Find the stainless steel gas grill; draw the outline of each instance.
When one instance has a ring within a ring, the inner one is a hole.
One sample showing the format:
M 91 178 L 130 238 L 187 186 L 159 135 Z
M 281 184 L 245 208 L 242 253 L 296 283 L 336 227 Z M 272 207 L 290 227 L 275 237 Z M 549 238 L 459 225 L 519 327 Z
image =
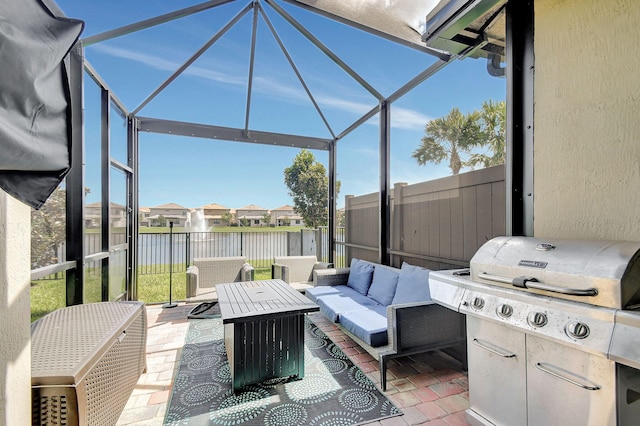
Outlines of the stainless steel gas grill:
M 431 296 L 440 303 L 467 315 L 467 327 L 470 400 L 467 418 L 472 425 L 636 425 L 640 420 L 640 295 L 640 242 L 565 240 L 545 240 L 523 237 L 498 237 L 484 244 L 472 258 L 469 270 L 443 271 L 430 273 Z

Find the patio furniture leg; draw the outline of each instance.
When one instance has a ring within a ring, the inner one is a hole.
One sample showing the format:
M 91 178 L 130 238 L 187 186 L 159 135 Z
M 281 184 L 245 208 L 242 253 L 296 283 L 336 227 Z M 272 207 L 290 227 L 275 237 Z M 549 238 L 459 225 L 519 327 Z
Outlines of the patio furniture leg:
M 386 374 L 387 366 L 386 362 L 388 358 L 381 354 L 379 357 L 380 375 L 380 377 L 381 387 L 383 391 L 386 391 Z

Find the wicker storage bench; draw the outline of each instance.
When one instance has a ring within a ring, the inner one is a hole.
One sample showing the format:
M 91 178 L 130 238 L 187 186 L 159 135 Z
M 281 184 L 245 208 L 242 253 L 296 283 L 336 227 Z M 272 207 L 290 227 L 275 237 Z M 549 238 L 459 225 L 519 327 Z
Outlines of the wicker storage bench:
M 140 302 L 104 302 L 72 306 L 52 312 L 31 325 L 32 351 L 32 425 L 115 425 L 139 378 L 146 368 L 146 345 L 147 331 L 145 305 Z

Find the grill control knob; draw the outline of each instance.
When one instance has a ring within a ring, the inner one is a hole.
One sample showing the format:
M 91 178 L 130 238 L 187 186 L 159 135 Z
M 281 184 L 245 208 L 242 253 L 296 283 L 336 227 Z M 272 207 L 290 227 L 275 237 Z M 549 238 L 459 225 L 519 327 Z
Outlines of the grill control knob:
M 499 317 L 503 318 L 507 318 L 511 316 L 513 314 L 513 310 L 512 306 L 506 304 L 502 304 L 497 308 L 496 312 Z
M 484 307 L 485 303 L 483 299 L 479 297 L 474 297 L 474 298 L 472 301 L 472 308 L 476 310 L 480 310 Z
M 529 324 L 533 327 L 542 327 L 546 325 L 548 320 L 546 314 L 539 312 L 533 312 L 528 316 L 527 320 Z
M 590 331 L 589 327 L 585 324 L 580 322 L 571 322 L 565 327 L 565 331 L 568 336 L 572 338 L 579 339 L 583 339 L 589 336 Z

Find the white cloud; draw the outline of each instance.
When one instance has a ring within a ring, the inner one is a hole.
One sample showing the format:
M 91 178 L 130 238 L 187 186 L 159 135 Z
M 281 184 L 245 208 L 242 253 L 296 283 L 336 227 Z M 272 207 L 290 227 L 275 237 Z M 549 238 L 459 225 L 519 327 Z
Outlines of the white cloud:
M 423 130 L 427 122 L 431 120 L 432 118 L 417 111 L 400 107 L 396 107 L 392 105 L 391 109 L 392 119 L 392 127 L 413 130 Z
M 148 66 L 155 69 L 171 72 L 167 77 L 178 69 L 183 63 L 168 60 L 155 56 L 127 49 L 103 45 L 98 45 L 94 48 L 104 54 L 111 56 L 129 60 Z M 246 81 L 233 74 L 225 73 L 202 67 L 191 65 L 183 73 L 203 78 L 209 80 L 229 84 L 246 84 Z
M 183 64 L 178 62 L 169 60 L 152 55 L 128 49 L 104 45 L 97 45 L 91 47 L 103 54 L 136 62 L 152 68 L 170 72 L 167 77 L 177 70 Z M 254 77 L 253 89 L 270 96 L 282 99 L 288 99 L 295 102 L 310 102 L 307 94 L 300 85 L 294 85 L 276 80 L 267 76 Z M 345 99 L 323 94 L 317 95 L 312 93 L 316 101 L 322 109 L 330 109 L 363 115 L 375 107 L 375 99 L 368 103 Z M 229 73 L 216 70 L 211 67 L 204 67 L 191 64 L 185 71 L 184 74 L 219 83 L 246 86 L 247 80 L 244 73 Z M 431 118 L 417 111 L 395 106 L 392 105 L 392 128 L 423 130 L 424 126 Z M 378 125 L 378 120 L 369 120 L 369 124 Z

